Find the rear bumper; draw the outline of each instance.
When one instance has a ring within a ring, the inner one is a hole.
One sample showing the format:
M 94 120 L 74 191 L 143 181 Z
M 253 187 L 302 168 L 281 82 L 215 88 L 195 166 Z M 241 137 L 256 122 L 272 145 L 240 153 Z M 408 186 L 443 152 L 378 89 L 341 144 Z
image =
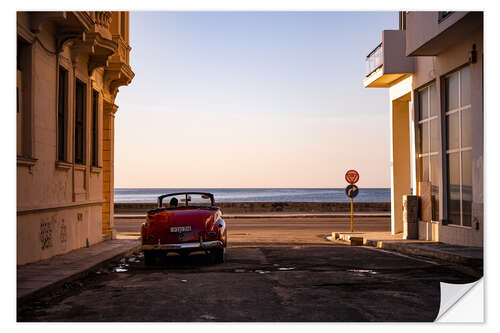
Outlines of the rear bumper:
M 216 240 L 218 241 L 196 242 L 188 243 L 166 244 L 148 244 L 142 245 L 142 250 L 185 250 L 183 249 L 190 250 L 206 250 L 216 248 L 224 248 L 222 241 Z

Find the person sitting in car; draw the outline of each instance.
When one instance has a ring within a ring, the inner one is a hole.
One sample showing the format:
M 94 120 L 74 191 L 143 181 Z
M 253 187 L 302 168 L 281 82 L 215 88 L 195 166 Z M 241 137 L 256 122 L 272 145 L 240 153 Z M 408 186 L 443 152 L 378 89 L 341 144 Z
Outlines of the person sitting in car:
M 178 206 L 178 199 L 174 197 L 170 200 L 170 207 L 174 208 Z

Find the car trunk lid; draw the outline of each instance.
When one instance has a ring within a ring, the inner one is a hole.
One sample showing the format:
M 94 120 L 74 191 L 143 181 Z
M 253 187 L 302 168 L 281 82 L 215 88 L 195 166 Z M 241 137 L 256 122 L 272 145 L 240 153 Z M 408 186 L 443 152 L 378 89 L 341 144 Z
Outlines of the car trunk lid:
M 171 209 L 156 211 L 152 214 L 148 214 L 148 224 L 149 224 L 146 243 L 155 244 L 159 242 L 163 244 L 168 243 L 176 243 L 199 242 L 201 236 L 203 236 L 206 230 L 207 224 L 213 223 L 213 218 L 217 210 L 210 208 L 182 208 Z

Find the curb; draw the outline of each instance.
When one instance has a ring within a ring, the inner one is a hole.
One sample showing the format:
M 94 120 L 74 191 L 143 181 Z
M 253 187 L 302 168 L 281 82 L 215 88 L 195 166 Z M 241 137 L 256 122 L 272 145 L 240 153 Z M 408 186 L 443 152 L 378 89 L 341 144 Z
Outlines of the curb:
M 383 249 L 390 250 L 406 254 L 415 255 L 432 258 L 439 259 L 445 261 L 467 266 L 479 266 L 483 264 L 483 260 L 478 258 L 470 257 L 442 251 L 434 251 L 431 249 L 427 249 L 415 246 L 408 244 L 394 243 L 374 240 L 365 240 L 364 243 L 366 246 L 370 246 Z
M 363 237 L 360 236 L 364 233 L 360 232 L 354 232 L 346 234 L 337 232 L 332 232 L 331 239 L 333 241 L 337 241 L 342 243 L 345 244 L 353 246 L 361 246 L 365 245 L 365 241 Z
M 140 242 L 131 248 L 124 250 L 119 253 L 112 256 L 104 259 L 93 265 L 85 268 L 77 272 L 55 281 L 38 289 L 28 292 L 21 296 L 17 296 L 17 306 L 18 306 L 34 298 L 42 296 L 46 294 L 52 290 L 57 289 L 61 287 L 65 284 L 79 279 L 88 275 L 89 272 L 95 270 L 104 266 L 113 261 L 120 259 L 121 257 L 128 256 L 137 251 L 140 250 L 141 246 Z
M 402 243 L 405 241 L 397 241 L 391 240 L 387 241 L 379 240 L 371 240 L 356 234 L 364 234 L 362 233 L 352 233 L 332 232 L 330 241 L 337 243 L 354 246 L 368 246 L 398 252 L 404 254 L 412 255 L 442 260 L 450 263 L 472 267 L 483 267 L 483 259 L 481 258 L 466 256 L 445 251 L 441 251 L 422 247 L 417 245 L 412 245 L 411 241 L 407 243 Z

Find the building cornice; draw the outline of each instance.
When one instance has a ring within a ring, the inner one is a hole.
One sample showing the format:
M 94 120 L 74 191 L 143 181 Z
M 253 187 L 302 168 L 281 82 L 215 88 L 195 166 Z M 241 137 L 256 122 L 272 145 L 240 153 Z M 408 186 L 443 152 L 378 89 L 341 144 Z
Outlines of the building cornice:
M 114 41 L 104 38 L 98 32 L 88 32 L 83 35 L 81 39 L 73 39 L 71 46 L 71 55 L 73 63 L 77 62 L 77 58 L 81 56 L 88 56 L 89 59 L 88 64 L 88 72 L 90 77 L 96 68 L 108 66 L 108 60 L 116 51 L 118 46 Z
M 104 103 L 104 113 L 107 114 L 112 115 L 110 116 L 115 117 L 115 115 L 118 109 L 118 106 L 112 102 L 108 101 L 105 99 L 103 99 Z
M 52 12 L 30 12 L 30 29 L 33 33 L 37 34 L 40 30 L 42 24 L 49 22 L 64 22 L 67 18 L 67 12 L 61 11 L 56 11 Z
M 113 96 L 115 96 L 120 86 L 128 85 L 132 80 L 135 75 L 129 65 L 125 63 L 121 62 L 110 62 L 109 66 L 105 67 L 104 78 L 104 84 L 108 89 L 109 93 Z
M 35 39 L 35 34 L 27 27 L 21 24 L 17 23 L 17 34 L 30 43 L 33 43 Z
M 92 27 L 95 23 L 91 16 L 89 12 L 85 11 L 74 11 L 72 12 L 71 12 L 82 26 L 83 27 L 85 31 L 90 31 Z
M 117 43 L 112 40 L 107 39 L 102 37 L 99 33 L 88 33 L 88 39 L 90 43 L 93 43 L 93 49 L 94 53 L 90 54 L 88 66 L 89 75 L 92 75 L 93 70 L 100 67 L 104 67 L 108 66 L 108 60 L 116 51 L 118 47 Z
M 24 215 L 32 214 L 64 209 L 91 206 L 101 205 L 106 202 L 103 200 L 95 200 L 93 201 L 74 202 L 59 204 L 47 205 L 35 207 L 23 207 L 17 208 L 17 216 Z

